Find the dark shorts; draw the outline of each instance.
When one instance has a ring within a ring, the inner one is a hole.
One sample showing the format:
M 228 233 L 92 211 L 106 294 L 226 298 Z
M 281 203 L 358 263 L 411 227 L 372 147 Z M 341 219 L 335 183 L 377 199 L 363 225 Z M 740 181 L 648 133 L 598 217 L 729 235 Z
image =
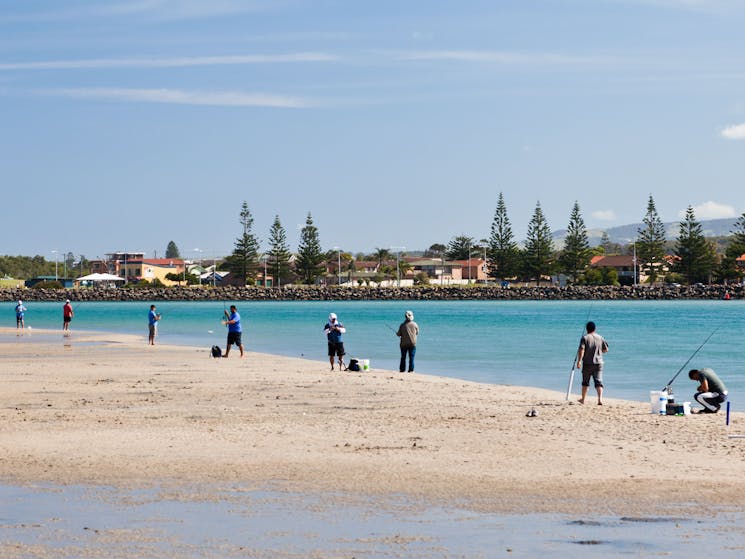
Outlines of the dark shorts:
M 345 354 L 343 342 L 328 342 L 328 354 L 331 358 L 336 355 L 341 357 Z
M 156 334 L 157 328 L 155 324 L 150 324 L 149 327 L 149 334 L 152 336 Z
M 233 344 L 240 346 L 242 345 L 241 336 L 242 338 L 242 332 L 228 332 L 227 337 L 227 345 L 230 346 Z
M 582 386 L 589 386 L 590 379 L 593 378 L 595 388 L 604 387 L 602 380 L 603 364 L 583 364 L 582 369 Z
M 71 322 L 72 318 L 73 317 L 67 316 L 63 317 L 63 323 L 67 323 Z

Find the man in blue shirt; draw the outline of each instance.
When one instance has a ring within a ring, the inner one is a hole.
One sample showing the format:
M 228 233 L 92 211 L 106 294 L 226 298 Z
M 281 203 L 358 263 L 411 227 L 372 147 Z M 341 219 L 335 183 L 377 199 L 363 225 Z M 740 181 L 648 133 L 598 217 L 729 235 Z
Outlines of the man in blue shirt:
M 223 357 L 227 358 L 232 345 L 234 344 L 239 347 L 241 359 L 244 355 L 244 347 L 241 340 L 242 335 L 241 318 L 235 305 L 230 305 L 230 313 L 226 309 L 224 312 L 227 319 L 222 323 L 228 326 L 227 343 L 226 350 Z
M 343 361 L 343 357 L 345 353 L 342 337 L 346 330 L 342 323 L 339 322 L 335 313 L 330 313 L 329 317 L 329 321 L 324 328 L 324 332 L 327 336 L 328 344 L 328 353 L 332 372 L 334 369 L 334 355 L 338 356 L 339 370 L 345 370 L 346 368 Z
M 156 307 L 153 303 L 150 307 L 150 310 L 148 314 L 149 338 L 148 345 L 154 345 L 154 341 L 156 336 L 157 330 L 157 324 L 161 317 L 161 315 L 156 312 Z

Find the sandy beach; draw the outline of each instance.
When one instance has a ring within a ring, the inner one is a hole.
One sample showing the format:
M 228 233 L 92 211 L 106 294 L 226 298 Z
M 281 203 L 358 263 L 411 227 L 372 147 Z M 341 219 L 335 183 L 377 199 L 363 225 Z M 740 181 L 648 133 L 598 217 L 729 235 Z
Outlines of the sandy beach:
M 207 347 L 146 346 L 144 338 L 117 335 L 34 331 L 16 339 L 14 329 L 3 329 L 0 347 L 0 477 L 7 484 L 37 483 L 106 485 L 129 488 L 155 485 L 193 492 L 195 487 L 235 485 L 310 492 L 336 492 L 360 495 L 400 495 L 484 511 L 624 514 L 689 513 L 739 506 L 745 499 L 745 482 L 742 475 L 745 441 L 728 435 L 745 433 L 744 414 L 733 414 L 732 424 L 726 428 L 724 414 L 679 417 L 653 416 L 647 403 L 608 399 L 605 405 L 566 403 L 563 394 L 525 387 L 488 385 L 432 376 L 376 370 L 367 373 L 331 372 L 320 347 L 318 362 L 246 352 L 246 358 L 211 359 Z M 693 388 L 681 382 L 677 396 L 682 401 L 682 390 Z M 525 417 L 533 407 L 538 417 Z

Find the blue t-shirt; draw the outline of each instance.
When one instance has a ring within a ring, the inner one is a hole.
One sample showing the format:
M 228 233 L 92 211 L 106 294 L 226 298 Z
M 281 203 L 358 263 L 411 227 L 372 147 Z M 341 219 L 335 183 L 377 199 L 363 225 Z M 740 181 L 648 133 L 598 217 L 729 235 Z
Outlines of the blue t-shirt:
M 229 321 L 235 321 L 228 323 L 228 331 L 238 333 L 242 332 L 241 321 L 241 317 L 237 311 L 230 314 Z
M 158 320 L 156 311 L 154 310 L 150 310 L 148 316 L 148 324 L 151 326 L 156 325 Z
M 327 336 L 328 341 L 336 343 L 342 342 L 342 332 L 334 328 L 335 327 L 344 328 L 343 324 L 337 321 L 332 325 L 331 323 L 327 323 L 324 328 L 324 331 L 328 331 Z
M 16 305 L 16 317 L 20 319 L 24 317 L 24 313 L 27 309 L 24 306 L 20 305 Z

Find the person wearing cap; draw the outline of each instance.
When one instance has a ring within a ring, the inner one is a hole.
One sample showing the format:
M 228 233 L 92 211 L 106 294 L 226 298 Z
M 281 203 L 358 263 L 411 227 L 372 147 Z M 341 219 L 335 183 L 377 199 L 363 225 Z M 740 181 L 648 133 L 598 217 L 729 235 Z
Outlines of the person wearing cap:
M 347 370 L 343 360 L 345 353 L 342 336 L 346 331 L 344 326 L 338 319 L 336 313 L 329 313 L 329 319 L 324 328 L 324 333 L 326 334 L 328 343 L 328 354 L 332 372 L 334 369 L 334 357 L 337 356 L 340 370 Z
M 235 344 L 238 348 L 240 352 L 240 357 L 244 358 L 244 347 L 242 343 L 242 333 L 241 318 L 235 305 L 230 305 L 230 312 L 223 310 L 227 320 L 223 321 L 223 322 L 228 328 L 227 340 L 225 352 L 223 356 L 225 358 L 229 357 L 229 352 L 232 345 Z
M 598 398 L 597 405 L 603 405 L 602 396 L 604 386 L 602 377 L 603 369 L 603 354 L 608 351 L 608 345 L 606 341 L 603 337 L 596 333 L 596 326 L 594 322 L 590 321 L 586 325 L 586 334 L 581 338 L 577 354 L 577 368 L 581 368 L 582 374 L 582 385 L 580 403 L 584 405 L 586 396 L 588 391 L 590 379 L 593 379 Z
M 400 361 L 399 372 L 406 372 L 406 362 L 408 354 L 408 372 L 414 372 L 415 357 L 416 351 L 417 337 L 419 333 L 419 328 L 416 322 L 414 322 L 414 312 L 406 310 L 405 314 L 405 318 L 404 322 L 400 324 L 396 335 L 400 337 Z
M 689 378 L 700 383 L 693 398 L 704 407 L 697 413 L 717 413 L 722 405 L 727 399 L 728 391 L 725 385 L 714 371 L 709 368 L 702 368 L 689 370 Z
M 74 315 L 74 312 L 69 299 L 67 299 L 63 307 L 63 331 L 68 331 L 70 323 Z
M 15 308 L 17 328 L 23 329 L 25 326 L 24 318 L 24 314 L 27 309 L 23 304 L 22 300 L 18 300 L 18 302 Z

